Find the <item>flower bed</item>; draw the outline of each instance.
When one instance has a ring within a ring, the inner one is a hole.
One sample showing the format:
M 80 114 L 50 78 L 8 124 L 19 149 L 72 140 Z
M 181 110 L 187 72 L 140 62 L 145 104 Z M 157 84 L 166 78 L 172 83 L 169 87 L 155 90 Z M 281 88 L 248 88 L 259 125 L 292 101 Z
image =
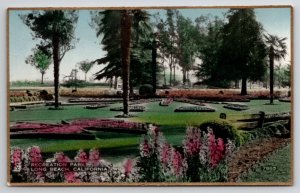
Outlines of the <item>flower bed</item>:
M 85 119 L 81 120 L 77 120 L 70 123 L 76 125 L 83 126 L 86 130 L 101 131 L 119 132 L 126 133 L 139 134 L 143 134 L 147 133 L 148 127 L 148 125 L 142 123 L 134 122 L 130 122 L 122 120 L 104 119 Z
M 248 110 L 250 108 L 246 105 L 234 104 L 228 104 L 222 107 L 224 108 L 238 111 Z
M 210 108 L 205 106 L 182 106 L 180 107 L 175 109 L 174 112 L 215 112 L 215 109 Z
M 129 102 L 129 105 L 137 105 L 145 103 L 154 102 L 160 101 L 160 99 L 152 98 L 150 99 L 140 99 L 132 101 Z
M 120 102 L 123 100 L 119 98 L 78 98 L 76 99 L 69 99 L 68 101 L 71 103 L 80 103 L 84 102 L 88 103 L 93 102 Z
M 143 106 L 129 106 L 129 111 L 132 112 L 141 112 L 145 111 L 145 107 Z M 110 108 L 110 111 L 123 111 L 123 107 L 113 107 L 115 108 Z
M 226 144 L 222 138 L 216 138 L 211 129 L 206 133 L 202 132 L 197 128 L 188 128 L 187 133 L 182 145 L 181 150 L 176 149 L 165 140 L 162 134 L 157 127 L 153 127 L 149 131 L 148 135 L 144 136 L 139 147 L 140 155 L 135 159 L 125 159 L 122 163 L 118 163 L 114 165 L 102 159 L 99 150 L 93 148 L 89 151 L 79 150 L 73 160 L 62 152 L 55 153 L 52 157 L 45 159 L 40 148 L 36 146 L 30 147 L 26 150 L 15 147 L 11 148 L 10 156 L 11 182 L 63 182 L 68 183 L 91 182 L 95 183 L 98 182 L 226 182 L 228 174 L 228 166 L 229 160 L 235 148 L 230 140 Z M 53 170 L 54 163 L 57 169 Z
M 282 98 L 278 100 L 281 102 L 291 102 L 291 97 L 285 97 L 287 98 Z
M 248 99 L 268 99 L 269 97 L 269 90 L 252 90 L 248 91 L 248 95 L 245 96 L 241 96 L 239 90 L 231 89 L 179 89 L 175 90 L 169 89 L 171 90 L 165 90 L 158 93 L 159 98 L 160 97 L 182 98 L 196 99 L 208 101 L 217 101 L 238 102 L 247 102 L 251 101 Z M 274 95 L 275 98 L 279 98 L 286 95 L 286 91 L 276 91 L 275 90 Z
M 148 128 L 146 124 L 135 122 L 129 122 L 121 120 L 105 119 L 84 119 L 80 120 L 73 121 L 67 124 L 53 124 L 31 123 L 19 123 L 15 125 L 10 127 L 10 134 L 11 138 L 47 138 L 80 139 L 95 139 L 95 136 L 88 132 L 92 130 L 100 131 L 119 132 L 135 134 L 143 134 L 147 132 Z
M 15 103 L 28 102 L 41 101 L 41 98 L 37 96 L 13 96 L 15 97 L 10 97 L 10 103 Z
M 84 107 L 87 109 L 96 109 L 108 107 L 110 105 L 104 104 L 96 104 L 92 105 L 88 105 Z
M 166 99 L 162 99 L 159 104 L 161 106 L 169 106 L 173 101 L 173 99 L 172 98 L 168 98 Z
M 205 101 L 201 100 L 202 101 L 196 100 L 185 98 L 176 98 L 178 99 L 173 99 L 175 100 L 173 101 L 186 103 L 194 105 L 205 106 L 205 104 L 203 102 Z

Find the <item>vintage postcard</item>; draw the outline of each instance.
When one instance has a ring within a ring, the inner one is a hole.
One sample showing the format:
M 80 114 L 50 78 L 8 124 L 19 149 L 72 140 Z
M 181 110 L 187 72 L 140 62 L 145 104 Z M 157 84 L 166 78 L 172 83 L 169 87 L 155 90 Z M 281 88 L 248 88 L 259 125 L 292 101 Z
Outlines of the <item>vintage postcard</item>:
M 293 185 L 293 10 L 291 6 L 250 6 L 246 7 L 152 7 L 130 8 L 66 7 L 48 8 L 7 8 L 8 85 L 7 92 L 8 184 L 12 186 L 112 186 L 167 185 L 171 186 L 206 185 Z

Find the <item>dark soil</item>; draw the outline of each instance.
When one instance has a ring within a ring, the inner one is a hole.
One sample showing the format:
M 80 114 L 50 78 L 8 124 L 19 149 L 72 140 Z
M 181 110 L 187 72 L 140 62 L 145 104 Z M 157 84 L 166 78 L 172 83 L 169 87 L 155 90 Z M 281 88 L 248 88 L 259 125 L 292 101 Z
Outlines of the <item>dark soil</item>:
M 274 151 L 283 147 L 290 143 L 290 138 L 278 138 L 272 137 L 274 138 L 268 138 L 255 140 L 248 143 L 248 144 L 244 145 L 237 151 L 236 151 L 231 160 L 229 164 L 229 172 L 228 181 L 230 182 L 234 182 L 238 181 L 239 177 L 246 172 L 256 164 L 262 161 Z

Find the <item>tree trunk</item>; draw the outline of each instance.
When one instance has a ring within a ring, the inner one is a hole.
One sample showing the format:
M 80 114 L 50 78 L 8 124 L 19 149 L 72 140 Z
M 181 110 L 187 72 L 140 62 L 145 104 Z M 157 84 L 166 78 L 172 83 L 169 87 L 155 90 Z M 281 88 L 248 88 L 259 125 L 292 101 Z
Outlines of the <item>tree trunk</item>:
M 173 67 L 173 85 L 177 84 L 176 83 L 175 72 L 177 70 L 175 68 L 176 66 L 174 62 Z
M 41 73 L 42 77 L 41 78 L 41 84 L 44 84 L 44 73 Z
M 247 95 L 247 79 L 248 78 L 244 77 L 242 79 L 242 86 L 241 91 L 241 95 Z
M 182 70 L 183 74 L 183 85 L 185 85 L 186 81 L 186 70 L 184 69 Z
M 109 81 L 109 87 L 112 88 L 113 87 L 113 83 L 111 82 L 113 82 L 113 78 L 110 78 Z
M 114 81 L 114 89 L 117 89 L 118 78 L 119 77 L 115 76 Z
M 157 80 L 156 74 L 157 70 L 157 55 L 156 40 L 156 34 L 154 34 L 154 37 L 152 47 L 152 78 L 153 96 L 157 93 L 156 92 L 157 86 L 156 88 Z
M 123 10 L 122 14 L 121 25 L 121 37 L 122 57 L 122 69 L 123 89 L 123 112 L 124 116 L 129 114 L 129 109 L 128 105 L 129 101 L 129 94 L 128 89 L 129 91 L 130 67 L 130 50 L 131 30 L 131 17 L 129 14 L 130 10 Z
M 87 73 L 85 73 L 85 83 L 86 81 Z
M 274 87 L 274 56 L 273 54 L 274 50 L 272 46 L 270 49 L 269 59 L 270 61 L 270 104 L 273 104 L 273 99 L 274 95 L 273 97 Z
M 172 54 L 171 57 L 169 65 L 170 70 L 169 81 L 169 85 L 172 86 Z
M 166 71 L 165 67 L 163 67 L 163 71 L 164 81 L 164 85 L 167 85 L 166 75 Z
M 53 41 L 52 39 L 53 47 L 52 45 L 53 50 L 53 54 L 54 72 L 54 97 L 55 99 L 54 104 L 55 108 L 58 108 L 59 106 L 59 101 L 58 103 L 59 97 L 59 64 L 60 66 L 59 57 L 59 37 L 56 36 L 58 35 L 53 35 Z
M 239 80 L 235 80 L 235 88 L 238 89 L 239 87 Z
M 129 79 L 129 89 L 130 93 L 129 91 L 129 96 L 133 96 L 134 94 L 134 90 L 132 80 L 133 79 Z

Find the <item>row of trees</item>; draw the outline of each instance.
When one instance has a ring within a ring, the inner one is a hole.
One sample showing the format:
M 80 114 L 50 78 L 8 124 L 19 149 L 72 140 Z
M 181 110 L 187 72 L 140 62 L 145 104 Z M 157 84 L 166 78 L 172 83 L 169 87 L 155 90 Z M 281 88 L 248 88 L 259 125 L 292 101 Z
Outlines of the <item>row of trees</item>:
M 271 35 L 264 35 L 262 26 L 255 18 L 254 9 L 231 9 L 227 14 L 227 21 L 216 18 L 212 19 L 204 16 L 198 17 L 194 23 L 191 19 L 183 17 L 178 10 L 166 10 L 166 18 L 162 19 L 159 15 L 155 15 L 156 21 L 154 25 L 150 23 L 150 16 L 146 10 L 115 10 L 91 11 L 91 25 L 95 30 L 97 35 L 101 40 L 102 48 L 108 53 L 103 57 L 91 62 L 86 61 L 80 62 L 81 69 L 87 73 L 94 63 L 106 65 L 96 75 L 96 79 L 108 78 L 118 80 L 121 76 L 123 83 L 124 114 L 128 115 L 128 108 L 129 92 L 133 93 L 133 87 L 140 84 L 151 83 L 155 89 L 157 82 L 157 73 L 163 70 L 164 84 L 167 84 L 166 79 L 165 63 L 168 63 L 170 73 L 169 84 L 174 85 L 176 81 L 176 68 L 180 67 L 183 74 L 183 84 L 189 81 L 189 71 L 195 71 L 198 78 L 206 84 L 225 87 L 232 81 L 242 81 L 241 95 L 247 94 L 247 80 L 261 80 L 266 71 L 267 61 L 269 61 L 270 69 L 270 94 L 272 102 L 274 79 L 273 75 L 274 69 L 274 60 L 278 60 L 286 55 L 286 39 Z M 21 16 L 25 24 L 32 30 L 34 38 L 41 41 L 33 50 L 33 54 L 26 60 L 40 69 L 42 76 L 52 61 L 54 65 L 55 107 L 58 107 L 59 66 L 66 52 L 74 48 L 77 41 L 74 34 L 78 18 L 78 11 L 70 10 L 66 11 L 59 10 L 37 11 Z M 196 60 L 201 62 L 195 67 Z M 160 62 L 156 62 L 158 57 Z

